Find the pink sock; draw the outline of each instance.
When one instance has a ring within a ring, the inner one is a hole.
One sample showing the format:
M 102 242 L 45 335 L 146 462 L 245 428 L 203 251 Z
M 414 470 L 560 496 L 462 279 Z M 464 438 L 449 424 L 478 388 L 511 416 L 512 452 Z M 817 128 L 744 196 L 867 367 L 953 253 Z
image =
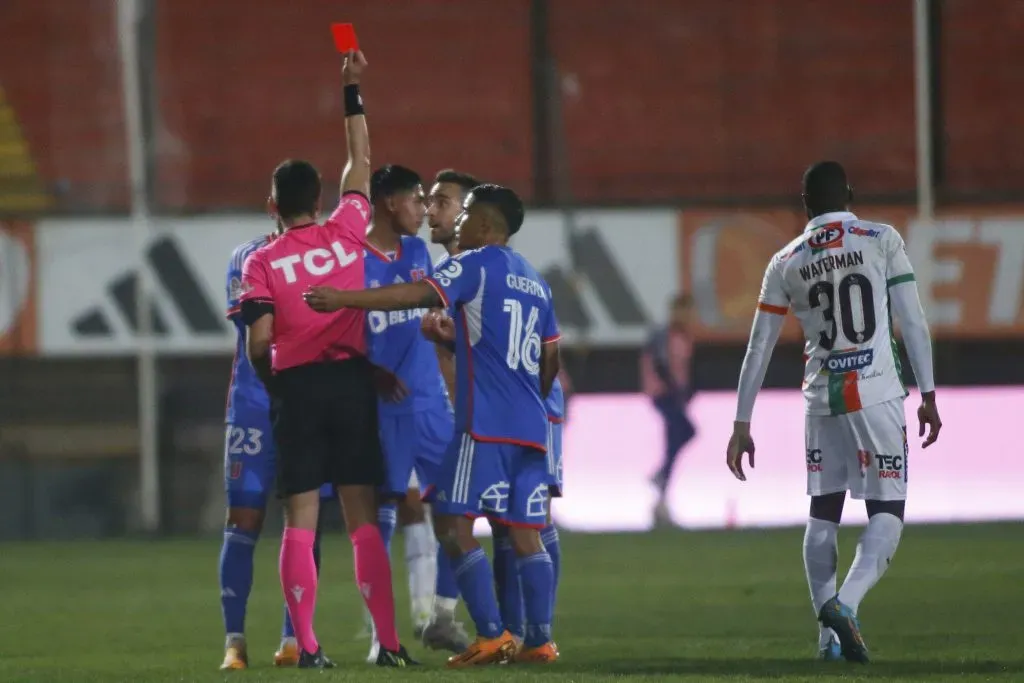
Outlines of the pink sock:
M 354 552 L 356 582 L 373 620 L 380 643 L 385 649 L 396 651 L 400 647 L 397 633 L 391 571 L 389 557 L 378 528 L 374 525 L 366 524 L 350 534 Z
M 313 628 L 313 617 L 315 609 L 317 589 L 317 575 L 313 553 L 315 531 L 288 527 L 284 531 L 279 560 L 279 569 L 282 587 L 298 644 L 302 650 L 312 654 L 317 652 L 319 646 Z

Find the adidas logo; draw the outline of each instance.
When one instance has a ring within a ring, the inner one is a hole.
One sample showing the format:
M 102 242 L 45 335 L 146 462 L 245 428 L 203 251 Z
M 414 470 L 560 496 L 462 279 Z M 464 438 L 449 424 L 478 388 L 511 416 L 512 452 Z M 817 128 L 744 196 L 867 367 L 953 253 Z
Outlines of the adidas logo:
M 541 273 L 550 286 L 554 300 L 558 302 L 558 316 L 560 325 L 585 331 L 590 330 L 595 322 L 582 295 L 581 285 L 585 283 L 594 294 L 613 323 L 618 326 L 646 327 L 649 323 L 643 307 L 634 292 L 633 285 L 623 274 L 608 250 L 596 226 L 568 231 L 568 244 L 575 277 L 560 266 L 552 266 Z
M 144 255 L 142 267 L 148 267 L 156 291 L 148 304 L 153 334 L 158 337 L 166 337 L 172 333 L 164 305 L 172 305 L 189 333 L 197 335 L 224 335 L 226 325 L 218 309 L 212 304 L 192 269 L 171 237 L 162 237 L 151 244 Z M 132 333 L 138 333 L 139 270 L 119 276 L 110 282 L 106 289 L 110 300 Z M 85 339 L 102 339 L 115 337 L 115 329 L 103 307 L 97 305 L 84 311 L 69 322 L 72 336 Z

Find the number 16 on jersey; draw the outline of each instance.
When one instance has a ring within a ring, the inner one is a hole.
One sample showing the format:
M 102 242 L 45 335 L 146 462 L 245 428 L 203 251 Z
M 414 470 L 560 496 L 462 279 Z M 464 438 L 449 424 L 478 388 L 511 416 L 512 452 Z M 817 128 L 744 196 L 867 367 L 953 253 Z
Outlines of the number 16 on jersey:
M 537 330 L 539 319 L 539 311 L 537 307 L 531 305 L 524 321 L 524 307 L 521 301 L 509 298 L 503 301 L 503 311 L 509 315 L 509 337 L 506 361 L 509 368 L 516 371 L 521 367 L 530 375 L 539 375 L 542 340 Z

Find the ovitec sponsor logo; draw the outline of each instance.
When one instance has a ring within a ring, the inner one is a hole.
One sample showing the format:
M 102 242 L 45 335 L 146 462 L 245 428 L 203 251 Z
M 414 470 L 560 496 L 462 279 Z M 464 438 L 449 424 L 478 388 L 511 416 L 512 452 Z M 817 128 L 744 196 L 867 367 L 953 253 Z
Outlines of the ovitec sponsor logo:
M 825 359 L 821 372 L 823 374 L 843 374 L 862 370 L 872 365 L 873 361 L 873 349 L 858 350 L 854 349 L 834 352 Z

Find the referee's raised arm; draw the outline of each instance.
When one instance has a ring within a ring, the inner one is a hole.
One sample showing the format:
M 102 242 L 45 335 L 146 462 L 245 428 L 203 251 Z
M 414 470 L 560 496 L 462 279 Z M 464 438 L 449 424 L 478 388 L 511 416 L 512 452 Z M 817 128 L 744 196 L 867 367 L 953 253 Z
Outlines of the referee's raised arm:
M 340 188 L 342 197 L 346 192 L 357 191 L 369 198 L 369 184 L 371 173 L 371 162 L 368 129 L 360 89 L 361 76 L 367 65 L 366 59 L 361 51 L 354 51 L 346 54 L 343 67 L 344 101 L 348 155 L 348 160 L 342 175 Z

